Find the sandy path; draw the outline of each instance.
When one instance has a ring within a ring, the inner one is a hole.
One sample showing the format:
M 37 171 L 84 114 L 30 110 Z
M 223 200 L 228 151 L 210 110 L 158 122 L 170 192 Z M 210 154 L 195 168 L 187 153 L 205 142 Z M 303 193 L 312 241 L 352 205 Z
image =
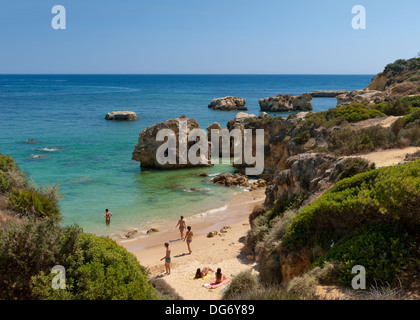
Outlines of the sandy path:
M 396 165 L 404 160 L 407 154 L 410 154 L 420 150 L 420 147 L 409 147 L 402 149 L 392 149 L 373 152 L 356 156 L 349 156 L 352 157 L 359 157 L 367 160 L 370 162 L 375 164 L 377 168 Z
M 120 243 L 129 251 L 134 253 L 142 265 L 149 268 L 151 277 L 162 277 L 170 286 L 174 288 L 181 297 L 188 300 L 213 300 L 222 298 L 220 292 L 224 287 L 215 289 L 206 289 L 202 285 L 215 279 L 213 274 L 204 280 L 190 280 L 197 268 L 209 267 L 214 270 L 221 268 L 224 275 L 230 278 L 242 271 L 249 270 L 256 272 L 256 262 L 248 261 L 245 254 L 241 252 L 244 244 L 245 237 L 249 229 L 248 217 L 255 205 L 264 201 L 264 190 L 257 190 L 239 196 L 227 205 L 226 212 L 203 218 L 202 221 L 194 221 L 195 224 L 191 224 L 194 235 L 191 246 L 193 253 L 189 255 L 186 243 L 182 241 L 170 242 L 170 246 L 172 259 L 170 275 L 162 275 L 165 271 L 164 262 L 159 260 L 166 254 L 163 243 L 180 237 L 178 230 L 164 232 L 155 234 L 129 242 Z M 219 231 L 219 234 L 211 238 L 207 238 L 207 233 L 214 230 Z M 231 227 L 226 233 L 220 233 L 220 229 L 227 225 Z

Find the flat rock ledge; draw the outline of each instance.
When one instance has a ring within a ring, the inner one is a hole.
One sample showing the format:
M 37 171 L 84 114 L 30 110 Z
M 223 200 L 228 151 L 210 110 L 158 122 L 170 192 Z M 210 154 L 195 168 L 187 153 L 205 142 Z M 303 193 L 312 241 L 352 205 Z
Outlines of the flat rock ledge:
M 228 111 L 235 110 L 247 110 L 246 106 L 245 108 L 246 101 L 245 99 L 238 97 L 226 96 L 228 97 L 213 99 L 207 107 L 216 110 Z
M 128 121 L 134 121 L 138 119 L 140 119 L 141 118 L 137 116 L 135 112 L 129 111 L 113 111 L 115 112 L 107 113 L 104 119 L 109 120 Z

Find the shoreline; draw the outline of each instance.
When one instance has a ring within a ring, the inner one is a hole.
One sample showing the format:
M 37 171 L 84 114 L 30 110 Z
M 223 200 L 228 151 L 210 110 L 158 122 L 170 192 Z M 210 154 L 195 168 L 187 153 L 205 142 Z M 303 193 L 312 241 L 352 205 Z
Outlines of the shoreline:
M 214 270 L 221 268 L 224 275 L 230 279 L 239 272 L 246 270 L 256 272 L 256 262 L 247 260 L 245 255 L 242 251 L 244 244 L 245 237 L 250 228 L 248 218 L 255 205 L 263 203 L 265 196 L 265 188 L 241 194 L 227 204 L 225 211 L 203 217 L 192 223 L 187 220 L 187 225 L 191 224 L 194 235 L 191 245 L 192 254 L 188 254 L 187 244 L 181 240 L 170 242 L 171 256 L 171 275 L 162 275 L 165 271 L 164 262 L 159 260 L 165 255 L 164 243 L 180 237 L 178 228 L 164 232 L 154 233 L 146 237 L 140 238 L 125 242 L 117 241 L 123 247 L 136 256 L 141 265 L 149 269 L 149 278 L 162 278 L 183 298 L 189 300 L 209 300 L 220 299 L 221 295 L 217 293 L 227 286 L 215 289 L 207 289 L 201 286 L 214 280 L 213 274 L 203 280 L 190 280 L 197 268 L 209 267 Z M 211 231 L 218 231 L 218 235 L 207 239 L 207 233 Z M 220 233 L 220 229 L 224 226 L 230 226 L 226 233 Z M 178 221 L 173 222 L 174 227 Z

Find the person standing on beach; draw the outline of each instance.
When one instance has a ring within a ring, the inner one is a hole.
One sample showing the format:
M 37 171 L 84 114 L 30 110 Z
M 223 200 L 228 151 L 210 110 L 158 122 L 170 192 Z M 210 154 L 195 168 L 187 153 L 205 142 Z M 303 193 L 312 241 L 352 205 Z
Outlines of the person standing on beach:
M 109 226 L 110 224 L 112 213 L 108 211 L 110 210 L 106 209 L 105 212 L 104 216 L 106 220 L 106 226 Z
M 185 237 L 183 241 L 187 240 L 186 241 L 189 252 L 190 255 L 192 252 L 191 248 L 190 247 L 191 241 L 192 243 L 193 231 L 192 233 L 191 228 L 189 225 L 187 228 L 188 232 L 187 230 Z
M 165 265 L 166 273 L 164 273 L 168 275 L 170 274 L 170 270 L 171 256 L 170 258 L 171 250 L 169 248 L 169 243 L 165 243 L 164 245 L 166 248 L 166 256 L 159 260 L 163 261 L 161 260 L 165 259 Z
M 186 227 L 186 223 L 183 216 L 181 216 L 180 219 L 177 224 L 175 228 L 179 226 L 180 233 L 181 237 L 182 240 L 184 236 L 184 230 Z

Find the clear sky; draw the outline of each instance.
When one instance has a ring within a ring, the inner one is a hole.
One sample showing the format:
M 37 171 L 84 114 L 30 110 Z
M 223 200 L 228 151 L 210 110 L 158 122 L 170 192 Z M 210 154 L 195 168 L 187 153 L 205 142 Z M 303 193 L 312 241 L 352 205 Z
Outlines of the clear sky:
M 161 73 L 193 74 L 197 73 L 212 74 L 374 74 L 382 71 L 386 64 L 400 58 L 415 57 L 420 50 L 420 0 L 295 0 L 291 1 L 277 0 L 100 0 L 0 0 L 0 73 L 136 73 L 140 74 Z M 66 10 L 67 30 L 54 30 L 50 24 L 54 15 L 50 12 L 54 5 L 63 5 Z M 354 16 L 351 11 L 352 7 L 360 4 L 366 7 L 367 30 L 353 30 L 351 23 Z

